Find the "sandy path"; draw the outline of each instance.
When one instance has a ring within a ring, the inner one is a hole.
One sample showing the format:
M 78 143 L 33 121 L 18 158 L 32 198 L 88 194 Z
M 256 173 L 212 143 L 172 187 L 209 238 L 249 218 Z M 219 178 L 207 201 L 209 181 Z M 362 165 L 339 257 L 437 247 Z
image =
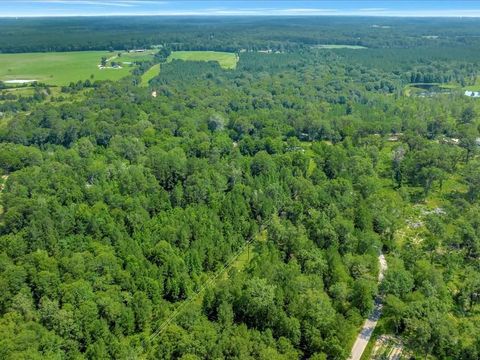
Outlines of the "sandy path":
M 349 360 L 360 360 L 361 357 L 369 341 L 374 330 L 381 315 L 383 306 L 382 299 L 381 295 L 377 295 L 375 302 L 374 309 L 371 315 L 367 319 L 364 324 L 353 346 Z M 379 284 L 384 278 L 384 274 L 388 267 L 386 260 L 382 252 L 378 258 L 380 269 L 378 277 Z

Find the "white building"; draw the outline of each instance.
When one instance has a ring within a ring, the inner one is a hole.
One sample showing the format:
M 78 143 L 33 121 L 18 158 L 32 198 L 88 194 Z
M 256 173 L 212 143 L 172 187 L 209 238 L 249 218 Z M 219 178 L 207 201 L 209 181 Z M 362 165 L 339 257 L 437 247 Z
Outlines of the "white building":
M 477 98 L 480 97 L 480 91 L 467 91 L 469 90 L 465 91 L 464 95 L 471 97 Z

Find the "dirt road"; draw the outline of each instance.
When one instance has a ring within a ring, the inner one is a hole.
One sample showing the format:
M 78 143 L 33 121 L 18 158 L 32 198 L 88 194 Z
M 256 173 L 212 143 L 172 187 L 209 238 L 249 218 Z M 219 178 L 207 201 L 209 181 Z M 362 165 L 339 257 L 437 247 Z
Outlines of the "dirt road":
M 383 306 L 383 300 L 381 296 L 377 295 L 375 302 L 374 309 L 372 313 L 369 317 L 365 322 L 353 346 L 349 360 L 360 360 L 361 357 L 367 345 L 374 330 L 381 315 Z M 378 284 L 384 279 L 384 274 L 388 267 L 386 260 L 382 252 L 378 257 L 379 265 L 380 269 L 378 277 Z

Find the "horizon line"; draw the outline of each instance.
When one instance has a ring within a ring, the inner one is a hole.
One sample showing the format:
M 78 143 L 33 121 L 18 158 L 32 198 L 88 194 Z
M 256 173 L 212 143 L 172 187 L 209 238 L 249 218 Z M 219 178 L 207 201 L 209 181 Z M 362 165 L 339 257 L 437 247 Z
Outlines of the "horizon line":
M 0 19 L 20 19 L 43 18 L 65 18 L 80 17 L 84 18 L 107 17 L 245 17 L 243 18 L 250 17 L 348 17 L 371 18 L 480 18 L 480 13 L 471 15 L 461 14 L 420 14 L 416 15 L 410 14 L 357 14 L 337 13 L 313 14 L 303 13 L 281 14 L 277 13 L 269 14 L 262 13 L 240 14 L 230 14 L 214 13 L 210 14 L 204 13 L 172 13 L 168 14 L 164 13 L 159 13 L 155 14 L 147 13 L 130 14 L 126 13 L 113 13 L 109 14 L 61 14 L 21 15 L 0 15 Z

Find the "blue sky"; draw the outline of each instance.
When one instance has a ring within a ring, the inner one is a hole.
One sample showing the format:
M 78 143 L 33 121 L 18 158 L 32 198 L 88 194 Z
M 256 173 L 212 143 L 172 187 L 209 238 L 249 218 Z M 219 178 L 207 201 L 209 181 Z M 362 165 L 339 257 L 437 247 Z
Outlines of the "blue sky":
M 253 16 L 266 15 L 346 15 L 369 16 L 457 16 L 480 17 L 480 1 L 432 0 L 363 1 L 359 0 L 355 1 L 256 1 L 251 0 L 237 1 L 226 0 L 222 1 L 210 1 L 192 0 L 188 1 L 176 0 L 0 0 L 0 17 L 43 16 L 73 16 L 118 15 L 245 15 Z

